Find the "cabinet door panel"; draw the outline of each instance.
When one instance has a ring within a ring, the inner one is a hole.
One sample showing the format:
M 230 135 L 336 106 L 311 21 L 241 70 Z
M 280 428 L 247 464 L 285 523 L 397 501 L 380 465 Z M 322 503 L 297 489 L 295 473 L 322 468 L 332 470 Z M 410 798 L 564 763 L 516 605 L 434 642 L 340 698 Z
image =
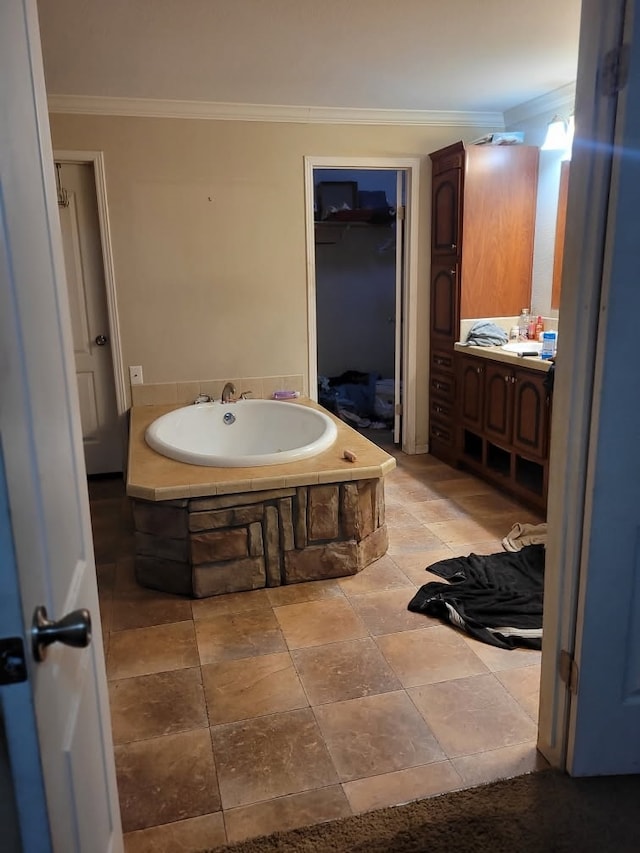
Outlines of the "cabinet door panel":
M 487 435 L 505 444 L 511 443 L 513 412 L 513 373 L 511 369 L 500 365 L 489 364 L 486 368 L 485 375 L 485 431 Z
M 433 177 L 432 196 L 432 251 L 433 255 L 444 254 L 458 254 L 460 245 L 461 205 L 461 169 L 454 168 Z
M 544 385 L 544 374 L 536 373 L 532 371 L 516 370 L 514 374 L 514 404 L 513 445 L 520 450 L 529 455 L 540 459 L 546 458 L 548 434 L 548 395 Z
M 456 263 L 443 265 L 433 265 L 432 270 L 431 299 L 431 334 L 434 345 L 439 346 L 452 347 L 459 335 L 458 302 L 458 267 Z
M 483 423 L 484 391 L 484 382 L 485 366 L 483 360 L 476 358 L 463 356 L 459 359 L 458 366 L 459 411 L 461 419 L 465 425 L 480 430 Z

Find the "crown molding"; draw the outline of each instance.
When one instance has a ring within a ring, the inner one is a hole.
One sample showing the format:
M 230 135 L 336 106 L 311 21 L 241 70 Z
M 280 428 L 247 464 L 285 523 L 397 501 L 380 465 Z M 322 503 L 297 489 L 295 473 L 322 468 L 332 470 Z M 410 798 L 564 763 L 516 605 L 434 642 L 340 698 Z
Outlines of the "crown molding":
M 533 119 L 545 114 L 551 114 L 558 112 L 569 114 L 573 112 L 576 89 L 576 81 L 572 82 L 533 99 L 516 106 L 504 112 L 504 122 L 507 127 L 511 127 L 525 121 Z
M 496 130 L 504 127 L 503 113 L 497 112 L 445 111 L 310 107 L 170 100 L 72 95 L 49 95 L 48 100 L 49 111 L 53 113 L 142 117 L 159 118 L 307 123 L 342 124 L 486 127 Z

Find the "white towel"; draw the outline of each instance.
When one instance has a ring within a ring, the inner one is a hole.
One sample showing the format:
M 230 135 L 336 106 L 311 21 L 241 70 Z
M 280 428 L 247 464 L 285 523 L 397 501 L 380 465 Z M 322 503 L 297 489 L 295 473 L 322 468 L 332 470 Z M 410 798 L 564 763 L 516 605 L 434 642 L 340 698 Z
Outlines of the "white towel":
M 514 552 L 518 551 L 525 546 L 535 544 L 541 544 L 546 546 L 547 530 L 547 524 L 544 523 L 536 525 L 527 523 L 516 523 L 512 528 L 505 538 L 501 539 L 504 550 Z

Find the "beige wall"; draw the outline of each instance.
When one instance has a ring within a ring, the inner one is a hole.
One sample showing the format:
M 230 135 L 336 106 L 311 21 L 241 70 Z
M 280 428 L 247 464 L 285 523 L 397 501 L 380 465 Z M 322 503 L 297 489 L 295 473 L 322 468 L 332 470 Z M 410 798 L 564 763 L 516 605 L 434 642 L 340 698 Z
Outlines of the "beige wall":
M 307 299 L 303 156 L 347 156 L 422 157 L 420 196 L 419 296 L 418 303 L 417 445 L 427 443 L 427 379 L 430 188 L 429 152 L 459 139 L 470 140 L 487 130 L 478 128 L 327 125 L 63 115 L 52 114 L 51 123 L 54 150 L 99 150 L 104 152 L 124 366 L 142 364 L 145 384 L 243 376 L 307 374 Z

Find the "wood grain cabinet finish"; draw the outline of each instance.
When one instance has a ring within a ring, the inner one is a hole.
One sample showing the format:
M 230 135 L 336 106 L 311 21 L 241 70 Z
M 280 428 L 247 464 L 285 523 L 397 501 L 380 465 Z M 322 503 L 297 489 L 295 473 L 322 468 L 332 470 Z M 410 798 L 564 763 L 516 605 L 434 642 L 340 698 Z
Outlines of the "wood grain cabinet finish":
M 513 416 L 513 369 L 498 363 L 489 363 L 486 368 L 485 393 L 486 402 L 485 409 L 484 432 L 498 442 L 506 444 L 511 444 Z
M 514 374 L 513 391 L 514 395 L 514 413 L 512 442 L 514 447 L 518 449 L 528 456 L 545 460 L 548 455 L 549 422 L 550 396 L 545 387 L 545 375 L 538 372 L 515 369 Z
M 462 175 L 461 168 L 457 167 L 434 175 L 432 186 L 432 252 L 433 256 L 442 255 L 458 255 L 460 240 L 462 208 L 460 197 L 462 182 Z
M 433 347 L 447 347 L 452 353 L 454 344 L 459 338 L 459 289 L 458 266 L 454 258 L 450 263 L 442 264 L 435 263 L 432 267 L 431 294 L 431 341 Z
M 480 359 L 474 357 L 460 356 L 458 361 L 457 378 L 457 383 L 459 398 L 459 416 L 462 423 L 473 429 L 481 430 L 483 425 L 484 403 L 485 365 Z
M 453 373 L 453 368 L 433 363 L 436 354 L 448 353 L 452 361 L 454 346 L 459 337 L 461 319 L 518 315 L 530 302 L 538 165 L 538 149 L 530 146 L 465 146 L 461 141 L 430 154 L 432 165 L 432 205 L 430 307 L 430 358 L 432 375 Z M 456 433 L 450 414 L 446 415 L 431 398 L 437 395 L 444 401 L 442 383 L 455 385 L 454 380 L 441 375 L 430 381 L 429 417 L 432 454 L 450 463 L 456 463 L 455 445 L 443 439 L 445 428 L 448 436 Z
M 533 369 L 519 368 L 506 364 L 457 352 L 455 358 L 457 396 L 456 401 L 456 444 L 459 462 L 468 465 L 478 474 L 536 505 L 545 508 L 548 477 L 548 453 L 551 398 L 545 386 L 545 373 Z

